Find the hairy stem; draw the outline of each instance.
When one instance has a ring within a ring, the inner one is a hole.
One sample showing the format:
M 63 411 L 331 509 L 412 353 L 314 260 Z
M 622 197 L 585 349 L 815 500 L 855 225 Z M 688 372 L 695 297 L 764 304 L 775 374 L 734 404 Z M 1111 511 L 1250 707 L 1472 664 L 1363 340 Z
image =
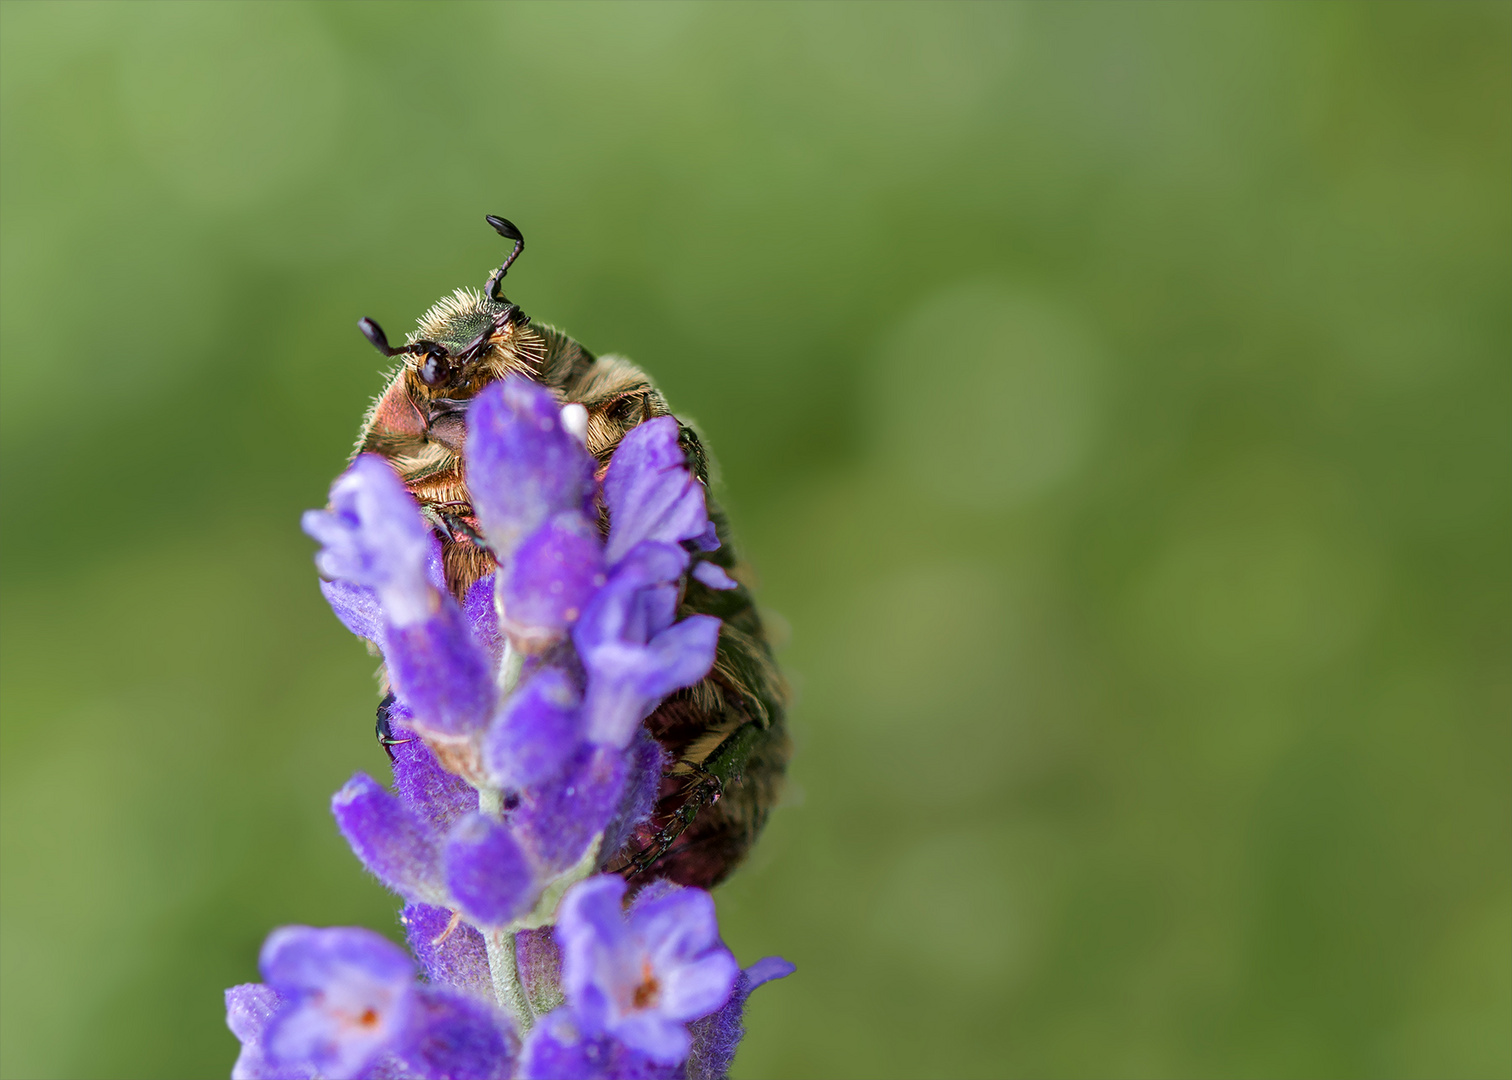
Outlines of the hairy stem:
M 500 1005 L 514 1020 L 521 1036 L 527 1033 L 535 1022 L 535 1017 L 518 970 L 516 952 L 515 932 L 509 928 L 487 931 L 484 936 L 495 995 Z

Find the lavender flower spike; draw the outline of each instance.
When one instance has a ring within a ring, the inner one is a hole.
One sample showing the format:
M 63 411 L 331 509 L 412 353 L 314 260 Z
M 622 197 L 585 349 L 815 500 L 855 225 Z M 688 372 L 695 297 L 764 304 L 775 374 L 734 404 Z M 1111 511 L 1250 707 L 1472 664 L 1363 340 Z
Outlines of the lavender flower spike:
M 739 971 L 733 957 L 720 941 L 712 898 L 701 890 L 675 887 L 621 912 L 625 881 L 605 874 L 576 885 L 565 897 L 556 931 L 563 957 L 563 986 L 574 1017 L 586 1034 L 606 1034 L 658 1062 L 674 1064 L 687 1058 L 692 1047 L 687 1022 L 717 1011 L 729 999 Z

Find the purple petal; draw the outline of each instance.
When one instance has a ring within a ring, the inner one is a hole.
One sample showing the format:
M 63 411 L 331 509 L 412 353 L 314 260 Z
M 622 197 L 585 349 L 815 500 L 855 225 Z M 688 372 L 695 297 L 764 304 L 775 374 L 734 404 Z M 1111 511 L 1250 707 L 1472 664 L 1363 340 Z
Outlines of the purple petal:
M 414 1003 L 413 964 L 404 951 L 373 932 L 355 928 L 314 929 L 307 927 L 284 927 L 269 935 L 259 961 L 266 982 L 285 1000 L 267 1028 L 263 1039 L 268 1062 L 277 1068 L 315 1066 L 322 1075 L 335 1078 L 355 1077 L 371 1061 L 402 1037 L 409 1024 Z
M 743 1015 L 750 993 L 765 982 L 785 977 L 795 970 L 793 965 L 780 957 L 772 956 L 758 961 L 739 975 L 728 1002 L 717 1012 L 693 1022 L 690 1026 L 693 1044 L 688 1066 L 688 1080 L 725 1080 L 738 1045 L 744 1033 Z
M 527 538 L 516 551 L 503 578 L 500 593 L 508 633 L 522 651 L 539 652 L 561 638 L 580 615 L 590 599 L 606 582 L 601 539 L 593 522 L 579 510 L 560 511 Z
M 628 433 L 615 451 L 604 480 L 604 494 L 611 525 L 605 557 L 613 566 L 641 541 L 652 540 L 674 543 L 704 537 L 708 524 L 704 488 L 687 466 L 686 454 L 679 444 L 680 427 L 673 417 L 661 417 L 644 422 Z
M 779 956 L 770 956 L 761 959 L 743 971 L 744 984 L 748 992 L 768 982 L 784 978 L 796 971 L 796 965 Z
M 721 543 L 715 523 L 711 520 L 707 524 L 703 533 L 691 541 L 693 545 L 698 551 L 711 552 L 720 549 Z
M 535 894 L 533 873 L 517 842 L 503 824 L 483 814 L 474 814 L 460 820 L 448 836 L 444 850 L 445 876 L 448 890 L 467 919 L 480 928 L 502 926 L 529 909 Z
M 259 957 L 259 968 L 269 986 L 282 994 L 322 990 L 334 978 L 350 971 L 364 973 L 372 979 L 397 985 L 414 978 L 414 964 L 404 951 L 384 937 L 366 929 L 345 927 L 319 929 L 303 926 L 289 926 L 275 929 L 265 941 Z
M 420 963 L 432 985 L 470 994 L 490 1002 L 495 1000 L 484 940 L 480 931 L 465 923 L 452 923 L 452 912 L 444 908 L 412 903 L 405 906 L 400 916 L 410 949 Z
M 626 914 L 619 905 L 626 886 L 617 876 L 605 875 L 577 885 L 564 897 L 556 932 L 563 956 L 563 986 L 578 1023 L 587 1034 L 606 1034 L 657 1061 L 670 1064 L 685 1059 L 691 1047 L 685 1021 L 713 1012 L 726 1003 L 739 973 L 733 959 L 720 941 L 711 898 L 700 890 L 681 887 L 650 888 Z
M 422 819 L 369 776 L 359 773 L 332 797 L 332 811 L 340 830 L 359 859 L 386 886 L 412 902 L 445 904 L 447 897 L 443 884 L 436 836 Z
M 320 590 L 339 620 L 353 634 L 381 646 L 384 626 L 384 613 L 377 593 L 371 588 L 340 580 L 321 580 L 319 584 Z
M 302 518 L 303 530 L 323 545 L 315 560 L 323 577 L 373 589 L 389 622 L 404 625 L 424 619 L 434 610 L 436 593 L 428 578 L 427 565 L 433 545 L 432 534 L 411 494 L 386 460 L 376 454 L 362 454 L 331 487 L 329 509 L 307 511 Z
M 503 641 L 498 624 L 497 612 L 494 600 L 495 574 L 489 574 L 469 587 L 462 604 L 469 625 L 474 637 L 496 663 L 503 654 Z
M 622 955 L 628 947 L 629 935 L 620 906 L 627 886 L 619 876 L 605 874 L 588 879 L 568 891 L 559 910 L 555 933 L 563 958 L 562 986 L 576 1016 L 592 1034 L 607 1030 L 613 1019 L 614 997 L 621 983 L 635 975 L 634 971 L 619 972 L 618 967 L 634 968 Z
M 415 1004 L 410 1023 L 401 1042 L 392 1051 L 406 1068 L 405 1075 L 425 1077 L 443 1077 L 449 1080 L 507 1080 L 516 1055 L 518 1043 L 507 1020 L 486 1003 L 475 998 L 430 988 L 420 988 L 415 995 Z
M 610 822 L 619 807 L 628 767 L 621 753 L 609 748 L 582 745 L 560 775 L 545 783 L 521 791 L 521 802 L 510 817 L 516 835 L 543 868 L 557 872 L 572 866 L 582 858 L 593 838 Z
M 630 930 L 643 942 L 660 982 L 659 1012 L 673 1019 L 684 1022 L 714 1012 L 727 1002 L 739 969 L 720 939 L 712 897 L 699 889 L 684 888 L 633 906 L 629 914 Z
M 444 835 L 460 817 L 478 810 L 478 792 L 468 782 L 443 768 L 432 751 L 422 739 L 413 736 L 412 715 L 402 702 L 395 700 L 390 704 L 388 714 L 394 737 L 404 740 L 390 746 L 395 791 L 406 807 L 427 824 L 434 835 Z
M 390 625 L 385 638 L 385 658 L 395 691 L 414 715 L 414 725 L 428 733 L 446 736 L 465 735 L 486 725 L 498 696 L 489 655 L 473 636 L 461 608 L 448 596 L 438 600 L 440 609 L 424 620 L 404 626 Z
M 468 413 L 468 437 L 465 448 L 466 477 L 477 517 L 494 551 L 506 562 L 521 541 L 559 510 L 584 509 L 594 490 L 595 461 L 562 424 L 559 407 L 549 391 L 519 376 L 510 376 L 501 383 L 490 384 L 474 399 Z
M 522 1050 L 519 1075 L 524 1080 L 608 1080 L 610 1064 L 607 1048 L 581 1035 L 568 1009 L 557 1009 L 541 1018 L 532 1030 Z
M 642 641 L 671 623 L 674 617 L 677 591 L 676 585 L 688 566 L 689 556 L 680 547 L 657 541 L 646 541 L 639 545 L 616 565 L 604 591 L 611 594 L 635 595 L 650 592 L 659 598 L 655 607 L 644 614 L 645 623 L 635 622 L 635 627 Z
M 654 1010 L 644 1010 L 624 1017 L 615 1027 L 614 1035 L 618 1041 L 656 1061 L 668 1064 L 677 1064 L 687 1061 L 691 1048 L 691 1037 L 685 1025 Z
M 581 743 L 579 713 L 581 696 L 569 677 L 558 668 L 545 668 L 534 675 L 514 695 L 490 727 L 483 746 L 484 767 L 497 785 L 505 790 L 515 790 L 540 784 L 558 774 Z
M 737 588 L 739 583 L 717 564 L 707 560 L 701 560 L 694 564 L 692 571 L 692 576 L 709 588 L 717 590 L 727 590 Z
M 263 1036 L 269 1024 L 283 1003 L 283 999 L 272 988 L 262 984 L 244 984 L 228 989 L 225 993 L 228 1026 L 243 1045 L 231 1073 L 232 1080 L 272 1080 L 276 1077 L 289 1077 L 293 1080 L 314 1080 L 318 1075 L 317 1067 L 308 1063 L 289 1063 L 276 1067 L 266 1059 L 263 1049 Z
M 670 692 L 698 682 L 712 667 L 720 620 L 706 615 L 695 616 L 669 627 L 676 606 L 676 588 L 670 584 L 686 568 L 688 557 L 680 548 L 652 540 L 642 543 L 624 559 L 590 604 L 573 632 L 574 643 L 589 675 L 584 711 L 588 739 L 607 745 L 625 746 L 641 720 Z
M 672 1080 L 683 1080 L 685 1072 L 681 1062 L 670 1065 L 657 1062 L 611 1039 L 587 1036 L 580 1031 L 569 1009 L 557 1009 L 541 1018 L 533 1030 L 521 1055 L 519 1076 L 524 1080 Z
M 728 1001 L 739 970 L 734 958 L 725 950 L 721 948 L 695 960 L 675 965 L 656 965 L 666 972 L 661 981 L 661 1012 L 667 1017 L 682 1021 L 690 1021 L 717 1011 Z
M 243 1044 L 256 1043 L 261 1039 L 264 1030 L 281 1003 L 279 995 L 272 988 L 260 983 L 251 983 L 235 986 L 225 991 L 226 1017 L 227 1026 Z
M 713 666 L 721 622 L 714 616 L 694 615 L 662 631 L 645 646 L 621 639 L 594 640 L 586 633 L 574 636 L 589 677 L 583 709 L 586 737 L 593 742 L 614 746 L 626 745 L 642 719 L 669 693 L 699 682 Z
M 709 893 L 694 888 L 681 887 L 634 904 L 628 913 L 628 921 L 632 932 L 648 942 L 654 960 L 660 964 L 686 963 L 721 945 L 714 902 Z

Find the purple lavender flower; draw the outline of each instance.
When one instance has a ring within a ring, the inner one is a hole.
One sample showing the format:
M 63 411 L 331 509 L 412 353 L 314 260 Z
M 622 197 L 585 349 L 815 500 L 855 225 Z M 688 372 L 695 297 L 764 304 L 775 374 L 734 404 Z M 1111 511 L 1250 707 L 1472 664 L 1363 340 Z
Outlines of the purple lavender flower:
M 388 623 L 407 626 L 425 620 L 435 609 L 436 594 L 426 577 L 426 560 L 433 539 L 412 496 L 387 462 L 378 455 L 364 454 L 331 486 L 330 509 L 306 511 L 301 521 L 305 531 L 323 545 L 315 560 L 323 577 L 374 590 Z
M 259 963 L 267 985 L 283 1002 L 262 1033 L 262 1052 L 274 1070 L 313 1068 L 319 1075 L 335 1078 L 356 1077 L 370 1061 L 403 1037 L 414 1009 L 414 965 L 405 952 L 372 931 L 347 928 L 318 930 L 307 927 L 285 927 L 268 936 Z
M 595 463 L 580 441 L 563 425 L 560 407 L 548 390 L 517 375 L 489 385 L 475 397 L 468 413 L 468 436 L 464 453 L 467 478 L 476 515 L 495 552 L 507 562 L 521 542 L 555 513 L 565 510 L 588 511 L 593 496 Z
M 653 540 L 641 543 L 623 559 L 604 588 L 599 591 L 574 629 L 573 640 L 589 676 L 584 708 L 586 737 L 600 744 L 622 747 L 627 745 L 638 725 L 667 694 L 702 680 L 713 665 L 721 621 L 710 615 L 695 615 L 672 624 L 677 598 L 675 583 L 687 566 L 688 555 L 679 548 Z
M 571 678 L 559 668 L 544 668 L 533 675 L 516 693 L 490 727 L 484 742 L 484 766 L 492 780 L 502 789 L 517 790 L 538 785 L 558 775 L 577 749 L 582 739 L 580 714 L 581 695 Z
M 370 931 L 346 928 L 320 930 L 288 926 L 272 933 L 263 947 L 261 965 L 267 984 L 236 987 L 227 993 L 228 1023 L 244 1045 L 234 1076 L 251 1080 L 408 1076 L 507 1080 L 517 1051 L 516 1035 L 492 1005 L 475 997 L 414 983 L 414 963 L 396 946 Z
M 661 1063 L 675 1064 L 686 1059 L 692 1046 L 686 1023 L 716 1011 L 728 1001 L 738 973 L 738 966 L 719 938 L 712 898 L 700 890 L 676 887 L 632 906 L 627 914 L 620 906 L 627 885 L 616 876 L 604 875 L 575 886 L 565 897 L 556 930 L 563 957 L 563 986 L 576 1023 L 589 1035 L 605 1034 Z
M 412 902 L 445 905 L 449 898 L 442 875 L 441 854 L 437 836 L 428 823 L 366 774 L 358 773 L 332 797 L 332 812 L 344 837 L 363 864 L 386 886 Z
M 703 487 L 687 466 L 687 455 L 679 443 L 680 429 L 675 417 L 666 416 L 644 422 L 625 435 L 611 461 L 604 482 L 604 495 L 612 524 L 605 557 L 614 566 L 639 543 L 649 540 L 671 543 L 712 537 Z
M 498 699 L 490 658 L 473 636 L 461 609 L 448 595 L 438 602 L 438 611 L 425 621 L 410 626 L 389 625 L 384 642 L 384 655 L 395 692 L 413 713 L 415 726 L 430 734 L 443 737 L 464 737 L 486 726 Z
M 532 1032 L 522 1052 L 518 1075 L 523 1080 L 680 1080 L 687 1075 L 683 1061 L 668 1063 L 659 1061 L 645 1053 L 607 1036 L 595 1036 L 585 1032 L 570 1009 L 559 1008 L 542 1017 Z
M 510 639 L 525 652 L 541 652 L 564 636 L 593 595 L 606 581 L 601 542 L 596 525 L 582 511 L 560 511 L 527 538 L 516 551 L 501 584 L 499 594 Z
M 497 698 L 488 653 L 473 637 L 464 614 L 446 592 L 432 584 L 430 566 L 436 543 L 414 500 L 387 462 L 375 454 L 362 454 L 331 488 L 331 509 L 304 514 L 303 529 L 324 545 L 315 560 L 324 577 L 343 585 L 328 592 L 339 615 L 352 630 L 381 644 L 396 692 L 414 713 L 416 726 L 441 737 L 464 735 L 486 724 Z
M 553 875 L 577 864 L 595 838 L 612 821 L 623 800 L 624 787 L 632 766 L 625 755 L 611 748 L 582 743 L 567 765 L 549 781 L 520 791 L 520 803 L 511 814 L 511 826 L 538 866 Z
M 510 830 L 497 820 L 480 812 L 463 818 L 452 829 L 443 851 L 446 885 L 458 908 L 473 925 L 482 928 L 501 927 L 528 911 L 535 896 L 534 871 Z

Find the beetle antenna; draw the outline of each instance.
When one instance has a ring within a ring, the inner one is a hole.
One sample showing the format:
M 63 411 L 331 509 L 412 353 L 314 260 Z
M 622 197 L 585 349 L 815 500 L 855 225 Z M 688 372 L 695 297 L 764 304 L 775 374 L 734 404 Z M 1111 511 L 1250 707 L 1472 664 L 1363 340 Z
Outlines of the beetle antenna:
M 379 324 L 373 319 L 365 317 L 359 320 L 358 328 L 367 340 L 381 353 L 387 357 L 392 357 L 405 350 L 391 348 L 385 333 Z
M 365 317 L 358 322 L 359 329 L 371 344 L 381 353 L 387 357 L 409 354 L 420 356 L 434 356 L 450 360 L 455 358 L 445 346 L 429 340 L 421 339 L 397 348 L 390 346 L 385 333 L 376 321 L 370 318 Z
M 500 287 L 503 279 L 510 267 L 523 251 L 524 245 L 524 238 L 518 227 L 505 218 L 490 214 L 484 216 L 487 223 L 492 226 L 499 235 L 514 242 L 514 247 L 499 269 L 493 272 L 488 279 L 485 288 L 485 293 L 492 301 L 501 299 Z

